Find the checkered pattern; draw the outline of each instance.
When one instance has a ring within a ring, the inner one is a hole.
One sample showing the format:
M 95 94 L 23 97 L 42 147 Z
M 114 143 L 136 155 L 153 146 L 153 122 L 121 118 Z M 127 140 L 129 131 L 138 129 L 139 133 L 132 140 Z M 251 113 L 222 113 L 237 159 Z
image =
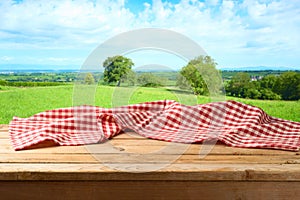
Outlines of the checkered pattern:
M 186 106 L 174 101 L 165 100 L 138 104 L 109 109 L 92 106 L 82 106 L 52 110 L 40 113 L 26 119 L 14 117 L 10 124 L 9 130 L 12 143 L 15 150 L 19 150 L 26 149 L 43 142 L 49 140 L 59 145 L 79 145 L 96 143 L 100 143 L 110 139 L 124 130 L 130 129 L 143 136 L 149 138 L 171 142 L 190 143 L 199 143 L 209 140 L 218 140 L 230 146 L 237 147 L 268 148 L 298 151 L 300 146 L 300 122 L 294 122 L 276 118 L 269 116 L 259 108 L 233 101 L 217 102 L 192 106 Z

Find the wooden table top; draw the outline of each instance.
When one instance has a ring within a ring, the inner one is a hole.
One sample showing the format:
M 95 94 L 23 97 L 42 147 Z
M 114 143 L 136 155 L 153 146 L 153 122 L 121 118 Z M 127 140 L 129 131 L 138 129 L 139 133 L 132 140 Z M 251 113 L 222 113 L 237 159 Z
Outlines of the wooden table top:
M 0 181 L 12 181 L 51 180 L 55 181 L 66 180 L 76 180 L 80 181 L 89 180 L 153 180 L 157 181 L 161 180 L 200 181 L 300 181 L 300 156 L 298 152 L 293 152 L 278 150 L 260 149 L 238 148 L 229 147 L 222 144 L 218 144 L 214 145 L 211 152 L 205 156 L 200 156 L 200 149 L 208 146 L 198 144 L 177 144 L 143 138 L 132 133 L 121 134 L 110 140 L 104 144 L 100 144 L 81 146 L 59 146 L 20 151 L 14 151 L 10 143 L 8 131 L 8 125 L 0 125 Z

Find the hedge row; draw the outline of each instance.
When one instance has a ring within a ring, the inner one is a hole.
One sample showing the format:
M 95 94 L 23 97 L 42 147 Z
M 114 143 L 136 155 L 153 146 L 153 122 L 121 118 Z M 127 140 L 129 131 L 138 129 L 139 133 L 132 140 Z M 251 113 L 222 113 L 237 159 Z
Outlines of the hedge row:
M 65 85 L 65 83 L 53 82 L 9 82 L 4 80 L 0 80 L 0 86 L 4 86 L 21 87 L 37 87 L 54 86 Z

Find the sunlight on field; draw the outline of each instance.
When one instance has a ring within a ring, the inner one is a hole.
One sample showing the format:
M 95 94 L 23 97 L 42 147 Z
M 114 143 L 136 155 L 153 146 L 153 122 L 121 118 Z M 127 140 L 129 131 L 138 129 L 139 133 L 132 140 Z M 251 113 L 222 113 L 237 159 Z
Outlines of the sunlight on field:
M 30 88 L 6 88 L 6 90 L 0 91 L 0 102 L 1 106 L 0 113 L 0 124 L 7 124 L 11 120 L 13 116 L 28 117 L 39 112 L 57 108 L 73 106 L 74 89 L 73 85 L 68 85 L 66 86 L 40 87 Z M 189 92 L 177 90 L 174 88 L 153 88 L 139 87 L 135 88 L 125 87 L 98 86 L 96 90 L 93 91 L 94 101 L 85 101 L 95 105 L 108 108 L 118 106 L 156 100 L 175 100 L 187 105 L 192 105 L 210 102 L 212 100 L 208 97 L 198 96 L 193 95 Z M 252 105 L 260 107 L 270 115 L 277 117 L 295 121 L 300 121 L 300 101 L 269 101 L 242 99 L 230 97 L 226 99 L 231 99 Z M 83 93 L 79 93 L 76 95 L 82 95 L 82 98 L 89 98 Z
M 244 103 L 258 107 L 262 109 L 270 115 L 272 116 L 281 118 L 289 120 L 296 121 L 300 122 L 300 101 L 285 101 L 265 100 L 254 100 L 230 97 L 227 97 L 227 99 L 235 100 Z

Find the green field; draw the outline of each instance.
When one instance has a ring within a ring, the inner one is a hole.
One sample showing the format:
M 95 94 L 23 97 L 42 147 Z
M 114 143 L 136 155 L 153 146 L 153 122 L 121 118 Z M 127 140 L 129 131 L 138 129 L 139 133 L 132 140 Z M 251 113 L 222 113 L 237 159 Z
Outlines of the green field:
M 107 108 L 117 106 L 148 101 L 160 100 L 165 99 L 176 100 L 182 103 L 191 105 L 198 103 L 206 103 L 211 101 L 211 98 L 200 96 L 196 97 L 181 91 L 163 88 L 148 88 L 142 87 L 138 88 L 124 87 L 117 88 L 108 86 L 98 86 L 96 90 L 92 88 L 83 88 L 83 90 L 75 90 L 77 94 L 74 94 L 74 89 L 73 85 L 67 85 L 65 86 L 42 87 L 26 88 L 2 88 L 5 90 L 0 90 L 0 124 L 7 124 L 11 120 L 13 116 L 24 117 L 28 117 L 32 115 L 46 110 L 77 105 L 81 103 L 91 104 Z M 229 97 L 225 99 L 231 99 L 252 105 L 260 107 L 270 115 L 281 118 L 300 122 L 300 101 L 268 101 L 241 99 Z M 84 97 L 80 100 L 75 100 L 73 105 L 73 99 L 76 96 Z M 96 101 L 92 101 L 94 97 Z

